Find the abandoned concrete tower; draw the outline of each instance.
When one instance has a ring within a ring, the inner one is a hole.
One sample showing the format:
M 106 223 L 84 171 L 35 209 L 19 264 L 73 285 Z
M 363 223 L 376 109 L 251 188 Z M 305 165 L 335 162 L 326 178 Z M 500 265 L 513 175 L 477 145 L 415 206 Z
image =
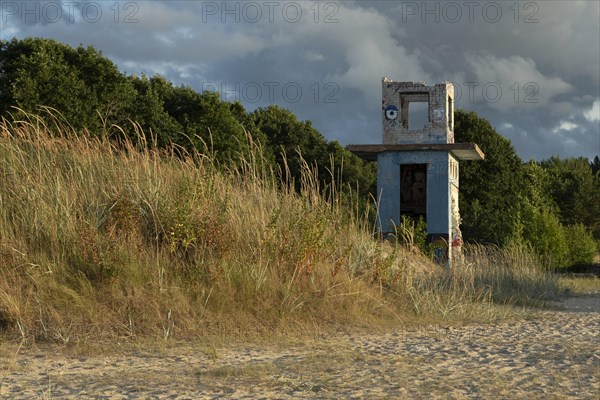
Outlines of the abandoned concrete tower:
M 383 78 L 382 83 L 382 118 L 383 124 L 382 145 L 349 145 L 349 150 L 366 160 L 377 161 L 378 165 L 377 185 L 379 200 L 379 229 L 382 234 L 394 233 L 396 227 L 400 225 L 402 215 L 424 218 L 427 226 L 428 240 L 434 247 L 439 262 L 449 263 L 460 250 L 462 241 L 458 200 L 459 180 L 459 160 L 482 160 L 484 155 L 475 143 L 454 143 L 454 86 L 447 82 L 429 86 L 421 82 L 396 82 Z

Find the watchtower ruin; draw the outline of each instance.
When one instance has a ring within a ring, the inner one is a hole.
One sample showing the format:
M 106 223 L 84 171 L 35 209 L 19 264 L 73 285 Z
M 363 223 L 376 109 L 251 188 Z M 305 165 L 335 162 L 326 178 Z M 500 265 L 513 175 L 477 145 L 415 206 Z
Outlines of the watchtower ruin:
M 360 157 L 378 163 L 377 187 L 379 197 L 378 224 L 379 231 L 384 235 L 394 233 L 401 222 L 401 215 L 416 218 L 423 217 L 426 222 L 429 243 L 433 244 L 438 262 L 449 265 L 455 255 L 460 253 L 462 242 L 458 199 L 459 191 L 459 160 L 484 160 L 484 155 L 475 143 L 454 143 L 454 87 L 450 82 L 444 82 L 429 86 L 422 82 L 395 82 L 383 77 L 382 84 L 382 145 L 351 145 L 347 148 Z

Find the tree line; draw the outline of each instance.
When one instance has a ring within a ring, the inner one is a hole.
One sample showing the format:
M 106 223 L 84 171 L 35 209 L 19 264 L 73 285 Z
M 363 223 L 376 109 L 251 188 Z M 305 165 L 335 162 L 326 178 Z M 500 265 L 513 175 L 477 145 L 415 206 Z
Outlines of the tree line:
M 224 101 L 214 92 L 198 92 L 187 85 L 176 86 L 161 76 L 127 75 L 119 71 L 115 64 L 92 47 L 71 47 L 50 39 L 27 38 L 0 41 L 0 116 L 9 119 L 23 118 L 23 113 L 38 113 L 42 105 L 58 110 L 75 130 L 97 135 L 117 136 L 124 133 L 134 142 L 137 138 L 136 127 L 150 134 L 154 145 L 164 148 L 173 145 L 191 151 L 209 151 L 220 164 L 229 165 L 249 156 L 248 134 L 261 146 L 263 158 L 276 170 L 289 171 L 289 178 L 299 181 L 303 159 L 310 165 L 318 166 L 319 180 L 330 184 L 333 177 L 341 187 L 356 188 L 361 199 L 376 197 L 376 164 L 364 162 L 335 141 L 329 141 L 308 121 L 301 121 L 289 110 L 273 105 L 248 112 L 241 103 Z M 460 170 L 460 202 L 463 236 L 466 241 L 500 245 L 524 244 L 549 257 L 549 264 L 560 266 L 591 262 L 600 241 L 600 160 L 597 156 L 591 163 L 585 158 L 561 159 L 554 156 L 546 160 L 522 162 L 508 139 L 499 134 L 487 120 L 472 112 L 457 110 L 455 114 L 455 141 L 478 143 L 487 156 L 484 162 L 462 162 Z

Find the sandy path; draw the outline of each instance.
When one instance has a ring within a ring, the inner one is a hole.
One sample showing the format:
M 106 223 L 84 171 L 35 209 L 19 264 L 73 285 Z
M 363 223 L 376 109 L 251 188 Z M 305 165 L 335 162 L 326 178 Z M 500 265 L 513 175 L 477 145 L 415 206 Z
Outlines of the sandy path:
M 0 354 L 0 399 L 29 399 L 38 398 L 67 399 L 140 399 L 151 398 L 172 399 L 227 398 L 246 399 L 324 398 L 373 399 L 377 398 L 476 399 L 600 399 L 600 294 L 570 299 L 563 303 L 564 310 L 540 312 L 534 319 L 486 326 L 469 326 L 449 329 L 434 327 L 411 332 L 404 331 L 386 335 L 358 336 L 349 335 L 326 339 L 316 344 L 284 349 L 278 348 L 243 348 L 215 351 L 200 351 L 191 347 L 171 349 L 159 355 L 142 352 L 123 356 L 77 358 L 30 350 L 21 352 L 14 358 L 6 354 Z M 7 346 L 0 347 L 7 354 Z

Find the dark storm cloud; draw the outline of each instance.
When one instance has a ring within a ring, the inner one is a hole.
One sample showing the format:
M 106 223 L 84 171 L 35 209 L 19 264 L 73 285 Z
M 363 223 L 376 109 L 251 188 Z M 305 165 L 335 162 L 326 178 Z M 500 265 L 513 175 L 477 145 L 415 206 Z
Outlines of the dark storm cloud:
M 454 82 L 460 95 L 456 106 L 476 111 L 512 141 L 522 158 L 544 158 L 553 155 L 591 157 L 600 153 L 600 48 L 599 3 L 586 1 L 456 2 L 355 1 L 351 2 L 208 2 L 192 1 L 172 2 L 128 1 L 103 3 L 90 1 L 56 3 L 66 10 L 75 2 L 79 13 L 72 20 L 25 22 L 14 7 L 23 3 L 2 1 L 2 38 L 33 36 L 48 37 L 74 45 L 93 45 L 129 73 L 161 74 L 179 84 L 187 84 L 198 90 L 219 90 L 228 100 L 241 99 L 249 110 L 274 102 L 292 110 L 302 119 L 310 119 L 326 138 L 346 143 L 377 143 L 381 138 L 380 105 L 381 78 L 385 76 L 397 80 L 434 82 L 447 80 Z M 89 14 L 95 6 L 101 7 L 102 17 L 82 14 L 86 6 Z

